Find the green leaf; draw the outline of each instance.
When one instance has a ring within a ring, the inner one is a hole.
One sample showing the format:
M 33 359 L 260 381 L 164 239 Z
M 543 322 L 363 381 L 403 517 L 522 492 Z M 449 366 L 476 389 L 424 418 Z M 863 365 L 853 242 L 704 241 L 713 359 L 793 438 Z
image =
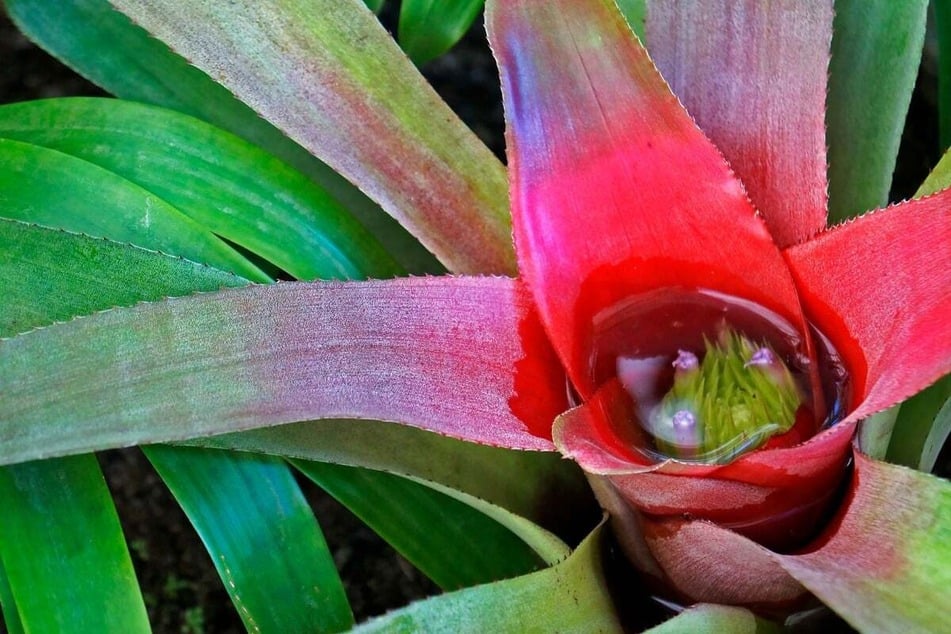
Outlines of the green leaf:
M 310 508 L 286 464 L 275 458 L 205 449 L 156 445 L 142 448 L 198 531 L 248 631 L 279 632 L 337 632 L 352 627 L 353 619 L 344 590 L 326 543 Z
M 361 467 L 403 476 L 421 483 L 439 487 L 462 500 L 479 500 L 546 528 L 569 539 L 579 538 L 588 531 L 599 512 L 591 500 L 589 487 L 577 466 L 554 453 L 512 451 L 465 442 L 410 427 L 375 421 L 324 420 L 317 422 L 305 422 L 191 440 L 189 444 L 265 453 L 305 460 Z M 514 522 L 498 520 L 516 532 L 520 529 Z M 530 541 L 545 543 L 540 537 Z
M 951 144 L 951 3 L 947 0 L 936 0 L 932 3 L 934 22 L 934 31 L 937 37 L 938 45 L 938 111 L 940 142 L 942 150 L 947 150 Z
M 543 562 L 515 534 L 477 510 L 427 487 L 398 476 L 368 470 L 323 463 L 294 460 L 294 465 L 353 512 L 415 566 L 446 591 L 525 574 L 541 567 Z
M 647 10 L 647 0 L 617 0 L 618 6 L 630 26 L 641 40 L 645 43 L 645 34 Z
M 73 101 L 68 103 L 58 102 L 48 102 L 49 111 L 36 110 L 15 112 L 8 118 L 9 126 L 21 131 L 25 129 L 34 134 L 42 135 L 42 121 L 45 116 L 54 119 L 65 129 L 56 134 L 47 136 L 43 141 L 80 153 L 91 152 L 96 160 L 107 162 L 115 169 L 120 169 L 125 172 L 129 169 L 138 170 L 133 174 L 144 179 L 154 178 L 149 174 L 155 165 L 138 165 L 132 160 L 130 166 L 125 157 L 130 154 L 135 157 L 138 152 L 148 150 L 148 144 L 137 147 L 135 143 L 124 144 L 124 137 L 135 131 L 131 121 L 135 120 L 137 111 L 152 110 L 131 103 L 126 111 L 126 105 L 115 102 L 104 104 L 100 101 Z M 102 247 L 94 251 L 98 256 L 103 249 L 109 253 L 100 264 L 111 269 L 112 273 L 124 275 L 116 290 L 127 289 L 125 294 L 117 304 L 129 304 L 141 298 L 135 290 L 138 276 L 144 273 L 124 265 L 123 258 L 131 253 L 135 256 L 144 255 L 148 260 L 149 253 L 138 249 L 130 249 L 101 240 L 97 241 L 87 238 L 79 238 L 78 242 L 83 244 L 76 250 L 81 254 L 88 255 L 89 243 Z M 173 146 L 180 148 L 190 146 L 189 136 L 208 145 L 208 136 L 202 128 L 208 126 L 196 125 L 189 121 L 184 132 L 173 128 L 183 117 L 173 117 L 165 127 L 177 133 L 173 135 L 166 132 L 164 136 L 141 131 L 137 134 L 149 136 L 149 141 L 160 141 L 155 147 Z M 69 262 L 69 253 L 56 254 L 54 249 L 49 249 L 49 245 L 44 243 L 50 237 L 41 235 L 30 246 L 24 243 L 23 248 L 36 249 L 42 253 L 45 248 L 50 256 L 46 265 L 50 262 L 61 263 L 64 268 L 56 273 L 65 274 L 73 274 L 76 270 L 91 271 L 89 266 L 77 266 L 75 262 Z M 23 299 L 22 304 L 28 306 L 34 302 L 33 289 L 23 286 L 23 272 L 12 270 L 11 275 L 15 277 L 17 284 L 11 284 L 11 288 L 22 290 Z M 509 573 L 510 560 L 518 561 L 510 552 L 507 557 L 497 558 L 492 564 L 504 571 L 496 576 L 501 576 Z M 177 287 L 175 294 L 186 294 L 194 288 L 201 288 L 199 281 L 193 279 Z M 82 296 L 82 290 L 69 287 L 68 282 L 60 293 L 62 299 Z M 45 232 L 55 237 L 62 237 L 63 246 L 72 245 L 77 237 L 55 232 Z M 244 168 L 244 164 L 234 159 L 227 170 L 240 174 Z M 522 559 L 533 558 L 531 551 L 523 544 L 519 547 Z M 238 147 L 216 148 L 222 151 L 227 150 L 232 157 L 241 154 L 235 150 L 244 150 L 238 143 Z M 46 280 L 40 280 L 43 284 L 56 283 L 62 279 L 57 275 L 52 275 Z M 316 266 L 322 266 L 334 273 L 337 269 L 332 268 L 333 262 L 317 262 Z M 104 283 L 95 279 L 94 275 L 90 273 L 82 280 L 96 284 Z M 233 285 L 244 284 L 242 279 L 224 276 Z M 74 117 L 76 122 L 73 126 L 80 131 L 71 135 L 70 120 Z M 450 509 L 443 513 L 448 517 L 453 508 L 458 508 L 460 504 L 450 502 Z M 149 160 L 162 166 L 163 157 L 159 156 Z M 110 139 L 107 133 L 119 130 L 118 138 Z M 203 218 L 206 223 L 214 225 L 215 217 Z M 80 305 L 72 310 L 77 314 L 84 312 Z M 104 114 L 98 114 L 95 109 L 100 106 L 104 109 Z M 94 128 L 92 133 L 82 133 L 82 129 Z M 165 264 L 166 258 L 151 258 Z M 193 168 L 185 171 L 191 175 L 197 170 Z M 232 202 L 227 207 L 234 208 L 238 206 Z M 284 247 L 293 243 L 293 241 L 285 241 Z M 37 112 L 41 113 L 31 119 L 30 115 Z M 87 141 L 92 149 L 84 148 Z M 174 191 L 170 191 L 171 196 L 179 195 Z M 166 113 L 160 112 L 161 117 L 165 117 Z M 493 522 L 484 518 L 482 522 Z M 287 180 L 287 175 L 279 174 Z M 479 557 L 485 560 L 484 554 Z M 559 550 L 559 555 L 565 551 Z M 84 108 L 87 104 L 91 108 Z
M 933 385 L 902 403 L 886 457 L 888 461 L 928 472 L 934 469 L 939 454 L 951 431 L 951 374 L 943 378 Z
M 251 279 L 266 280 L 267 276 L 230 247 L 160 198 L 113 173 L 80 159 L 34 145 L 0 138 L 0 216 L 86 233 L 123 242 L 133 242 L 194 260 L 208 263 Z
M 520 577 L 445 594 L 419 602 L 367 622 L 354 629 L 355 633 L 365 634 L 377 632 L 431 632 L 442 631 L 458 633 L 506 632 L 535 633 L 562 632 L 602 634 L 623 631 L 604 577 L 601 528 L 594 531 L 565 561 L 550 568 Z
M 0 286 L 4 291 L 4 304 L 0 314 L 0 336 L 7 336 L 114 305 L 130 305 L 149 297 L 188 295 L 194 291 L 246 285 L 248 280 L 200 264 L 126 244 L 0 218 Z M 143 288 L 151 285 L 160 291 L 151 295 L 144 294 Z
M 6 629 L 9 634 L 23 634 L 24 630 L 13 596 L 11 588 L 2 563 L 2 556 L 0 556 L 0 614 L 3 618 Z
M 901 135 L 921 55 L 924 38 L 927 0 L 896 2 L 892 0 L 836 0 L 830 72 L 827 123 L 829 175 L 829 208 L 831 221 L 840 221 L 886 204 Z
M 52 303 L 72 301 L 88 296 L 89 279 L 104 279 L 98 285 L 106 289 L 106 293 L 96 295 L 97 299 L 108 300 L 115 289 L 128 293 L 127 289 L 164 277 L 169 288 L 188 291 L 194 288 L 208 290 L 223 284 L 238 285 L 244 281 L 192 263 L 127 246 L 5 220 L 0 229 L 8 228 L 10 245 L 22 244 L 22 250 L 0 250 L 0 254 L 10 253 L 15 267 L 9 277 L 0 277 L 16 297 L 22 297 L 22 305 L 29 307 L 36 300 L 28 294 L 34 283 L 43 279 L 50 264 L 60 290 L 51 296 Z M 499 455 L 503 460 L 483 460 L 486 466 L 507 470 L 493 472 L 490 468 L 480 473 L 480 462 L 473 462 L 461 453 L 452 461 L 439 462 L 438 468 L 450 473 L 469 472 L 487 488 L 494 482 L 505 484 L 517 480 L 519 487 L 502 487 L 513 506 L 535 513 L 550 508 L 566 510 L 564 506 L 545 504 L 542 496 L 547 484 L 555 485 L 563 498 L 573 495 L 582 497 L 583 481 L 571 466 L 552 455 L 538 456 L 539 463 L 533 464 L 529 454 L 495 451 L 473 446 L 473 455 Z M 543 543 L 551 557 L 563 556 L 565 547 L 543 530 L 520 518 L 512 517 L 508 523 L 514 525 L 535 544 Z M 334 438 L 327 436 L 322 447 L 325 452 L 335 452 L 334 443 L 343 444 L 345 448 L 335 450 L 346 452 L 345 443 L 367 439 L 361 433 L 347 434 L 341 430 Z M 430 446 L 424 443 L 408 445 L 414 450 L 404 453 L 421 462 L 431 458 L 426 452 Z M 89 306 L 64 304 L 63 312 L 56 318 L 65 318 L 74 312 L 84 312 Z M 379 451 L 381 445 L 367 442 L 367 449 Z M 111 299 L 126 301 L 137 299 L 122 295 Z M 360 425 L 377 425 L 387 428 L 393 425 L 365 422 Z M 0 275 L 10 266 L 6 264 L 0 267 Z M 448 525 L 450 511 L 443 511 Z M 495 562 L 495 566 L 502 567 L 506 562 Z M 306 434 L 310 437 L 320 438 L 320 434 Z M 114 287 L 108 280 L 115 278 Z M 138 270 L 142 279 L 135 278 Z
M 52 149 L 88 161 L 133 183 L 166 202 L 211 232 L 260 256 L 299 279 L 361 277 L 388 277 L 401 272 L 375 239 L 320 187 L 272 156 L 241 139 L 201 121 L 167 109 L 111 99 L 72 98 L 20 103 L 0 107 L 0 136 Z
M 456 0 L 452 2 L 446 2 L 439 0 L 404 0 L 401 4 L 398 29 L 399 45 L 418 66 L 443 54 L 459 41 L 470 27 L 482 9 L 485 0 Z
M 916 192 L 914 197 L 917 198 L 928 196 L 951 186 L 951 151 L 944 154 L 940 160 Z
M 854 473 L 841 510 L 819 542 L 807 552 L 795 555 L 774 555 L 780 564 L 797 580 L 860 632 L 934 632 L 946 630 L 947 608 L 951 599 L 951 482 L 909 469 L 873 460 L 856 452 Z
M 306 3 L 246 0 L 223 3 L 183 3 L 176 0 L 115 0 L 113 4 L 200 68 L 210 72 L 240 99 L 358 186 L 422 241 L 450 271 L 461 273 L 516 273 L 508 206 L 507 180 L 504 167 L 436 94 L 360 0 L 317 0 Z
M 894 429 L 901 405 L 896 405 L 886 410 L 876 413 L 861 421 L 858 430 L 858 443 L 860 448 L 865 454 L 877 459 L 884 459 L 886 455 L 893 436 Z
M 62 0 L 52 4 L 43 0 L 4 0 L 10 16 L 23 31 L 47 50 L 88 78 L 119 97 L 163 106 L 195 116 L 230 131 L 263 148 L 297 169 L 326 190 L 360 220 L 410 272 L 440 271 L 432 256 L 395 221 L 346 180 L 291 140 L 202 72 L 174 53 L 124 16 L 112 9 L 107 0 Z
M 19 616 L 26 631 L 35 632 L 85 631 L 92 632 L 150 632 L 147 616 L 115 509 L 95 458 L 87 455 L 42 462 L 27 463 L 0 469 L 0 497 L 3 501 L 3 512 L 0 516 L 0 553 Z
M 110 494 L 95 459 L 90 455 L 0 468 L 0 497 L 5 501 L 0 519 L 0 556 L 11 570 L 7 592 L 1 593 L 7 626 L 12 632 L 24 631 L 18 620 L 35 631 L 60 631 L 66 629 L 149 631 L 144 605 Z M 132 247 L 7 220 L 0 220 L 0 288 L 4 289 L 4 302 L 0 317 L 0 337 L 91 309 L 88 299 L 76 292 L 74 276 L 87 283 L 96 280 L 94 287 L 98 296 L 130 303 L 139 298 L 131 288 L 137 263 L 144 278 L 167 279 L 171 289 L 191 290 L 193 277 L 203 272 L 218 285 L 234 284 L 239 278 L 188 262 Z M 113 280 L 101 281 L 95 275 L 98 267 L 111 267 L 120 273 Z M 68 546 L 78 542 L 85 546 L 73 549 Z M 78 260 L 89 266 L 76 267 Z
M 375 13 L 379 13 L 383 6 L 385 0 L 364 0 L 364 2 L 369 9 Z
M 782 630 L 779 626 L 757 617 L 750 611 L 742 608 L 711 604 L 699 604 L 687 609 L 678 615 L 657 626 L 648 630 L 643 634 L 719 634 L 723 632 L 734 634 L 765 634 L 774 633 L 779 634 Z
M 248 630 L 311 631 L 319 623 L 322 631 L 340 631 L 352 623 L 347 601 L 320 530 L 286 464 L 271 458 L 187 448 L 149 447 L 146 452 L 200 533 Z M 104 240 L 3 220 L 0 224 L 0 282 L 11 298 L 1 315 L 12 323 L 38 325 L 111 306 L 176 294 L 247 284 L 246 280 L 195 263 Z M 61 500 L 44 510 L 50 516 L 37 518 L 52 535 L 32 556 L 60 557 L 56 544 L 58 531 L 82 536 L 102 549 L 113 547 L 128 555 L 117 522 L 113 536 L 101 526 L 77 526 L 89 518 L 74 506 L 83 499 L 111 509 L 113 504 L 93 458 L 87 464 L 77 459 L 63 459 L 6 467 L 5 474 L 32 469 L 34 487 L 15 500 L 26 509 L 63 488 L 63 482 L 75 482 L 68 490 L 72 507 Z M 78 578 L 103 587 L 96 592 L 108 598 L 110 577 L 102 569 L 122 568 L 111 562 L 108 551 L 98 555 L 89 549 L 89 572 L 64 559 L 59 568 L 51 569 L 51 582 L 73 586 Z M 79 597 L 61 604 L 68 608 L 102 610 L 94 598 Z M 19 542 L 0 535 L 0 549 L 30 552 Z M 28 602 L 42 585 L 33 578 L 23 591 Z M 43 606 L 45 611 L 69 622 L 69 617 Z M 261 547 L 271 551 L 262 564 Z

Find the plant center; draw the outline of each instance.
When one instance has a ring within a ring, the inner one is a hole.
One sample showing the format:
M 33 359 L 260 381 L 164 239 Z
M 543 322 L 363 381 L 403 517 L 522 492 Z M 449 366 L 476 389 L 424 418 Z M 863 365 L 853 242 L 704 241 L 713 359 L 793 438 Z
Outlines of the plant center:
M 793 427 L 802 398 L 799 388 L 791 372 L 768 344 L 755 344 L 742 335 L 724 330 L 717 341 L 705 340 L 702 359 L 692 352 L 681 350 L 673 362 L 674 374 L 671 387 L 650 411 L 644 424 L 658 450 L 669 457 L 686 460 L 716 463 L 728 462 L 740 454 L 759 447 L 771 436 L 788 432 Z
M 809 358 L 806 339 L 794 326 L 773 311 L 743 299 L 704 289 L 665 289 L 629 298 L 598 313 L 593 324 L 591 371 L 596 386 L 617 380 L 631 400 L 630 420 L 612 422 L 611 434 L 627 447 L 654 461 L 670 459 L 723 465 L 750 451 L 767 446 L 789 446 L 803 442 L 825 426 L 833 424 L 842 416 L 848 379 L 837 356 L 817 332 L 812 338 L 818 353 Z

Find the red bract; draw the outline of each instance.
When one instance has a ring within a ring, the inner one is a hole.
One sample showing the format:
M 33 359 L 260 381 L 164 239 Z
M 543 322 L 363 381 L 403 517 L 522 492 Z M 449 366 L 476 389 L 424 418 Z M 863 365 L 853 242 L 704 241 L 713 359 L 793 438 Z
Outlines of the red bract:
M 603 505 L 616 517 L 627 553 L 645 571 L 671 585 L 684 599 L 771 606 L 793 603 L 807 592 L 767 551 L 735 534 L 781 549 L 797 548 L 816 535 L 839 492 L 856 423 L 925 387 L 951 369 L 951 333 L 940 317 L 951 313 L 949 265 L 951 258 L 951 192 L 901 204 L 827 231 L 824 120 L 825 83 L 832 28 L 832 2 L 792 10 L 778 3 L 745 7 L 695 9 L 701 20 L 683 20 L 686 8 L 660 2 L 648 25 L 663 68 L 669 69 L 682 97 L 697 110 L 700 128 L 686 112 L 611 2 L 542 2 L 526 0 L 499 4 L 488 12 L 489 35 L 501 69 L 507 117 L 512 210 L 520 270 L 537 303 L 546 331 L 584 404 L 560 417 L 553 430 L 556 445 L 590 474 Z M 794 325 L 808 341 L 811 357 L 816 358 L 815 328 L 829 338 L 850 373 L 852 394 L 845 419 L 802 443 L 750 452 L 724 466 L 651 461 L 634 451 L 626 400 L 616 382 L 603 383 L 592 370 L 595 323 L 621 301 L 665 289 L 708 289 L 754 302 Z M 751 43 L 747 52 L 724 61 L 713 37 L 679 28 L 685 23 L 715 33 L 738 28 Z M 704 131 L 721 144 L 725 160 Z

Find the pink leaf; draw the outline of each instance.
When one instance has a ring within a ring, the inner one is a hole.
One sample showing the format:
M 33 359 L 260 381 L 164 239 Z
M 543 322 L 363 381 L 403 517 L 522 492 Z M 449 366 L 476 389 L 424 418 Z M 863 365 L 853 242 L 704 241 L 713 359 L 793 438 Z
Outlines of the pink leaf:
M 223 291 L 109 311 L 0 341 L 0 391 L 5 397 L 0 419 L 0 462 L 10 462 L 137 443 L 171 441 L 298 421 L 325 418 L 366 418 L 400 422 L 464 440 L 518 449 L 551 450 L 550 429 L 554 417 L 566 408 L 565 379 L 534 313 L 530 295 L 520 282 L 505 278 L 438 277 L 339 283 L 287 283 Z
M 827 200 L 825 109 L 833 14 L 831 0 L 803 3 L 792 2 L 655 0 L 650 3 L 647 21 L 647 43 L 660 71 L 703 130 L 720 149 L 747 188 L 755 205 L 763 214 L 774 238 L 781 247 L 802 242 L 826 227 Z
M 859 420 L 905 399 L 951 371 L 951 331 L 948 327 L 951 301 L 951 189 L 930 197 L 911 201 L 868 214 L 856 220 L 834 228 L 812 240 L 784 252 L 796 279 L 808 318 L 831 339 L 851 373 L 853 398 L 849 420 Z
M 614 5 L 607 0 L 517 0 L 491 5 L 487 18 L 489 36 L 501 69 L 507 122 L 513 222 L 521 272 L 535 296 L 546 327 L 582 397 L 589 397 L 595 386 L 588 372 L 592 318 L 600 311 L 631 295 L 665 287 L 710 288 L 761 303 L 801 327 L 801 314 L 791 279 L 772 238 L 718 151 L 702 133 L 673 96 Z

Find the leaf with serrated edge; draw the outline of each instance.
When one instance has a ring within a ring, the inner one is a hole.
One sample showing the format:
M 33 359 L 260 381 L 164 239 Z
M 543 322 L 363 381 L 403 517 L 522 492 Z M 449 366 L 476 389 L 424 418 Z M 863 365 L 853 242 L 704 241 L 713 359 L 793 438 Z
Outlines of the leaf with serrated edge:
M 0 107 L 0 137 L 31 143 L 80 158 L 128 180 L 166 202 L 214 234 L 251 251 L 298 279 L 388 277 L 401 272 L 379 243 L 321 188 L 273 156 L 233 135 L 197 119 L 167 109 L 114 99 L 68 98 L 12 104 Z
M 295 167 L 337 199 L 377 237 L 407 270 L 415 273 L 434 272 L 442 269 L 432 256 L 394 220 L 351 184 L 254 112 L 225 89 L 110 6 L 107 0 L 60 0 L 54 4 L 41 0 L 4 0 L 8 13 L 21 30 L 58 58 L 92 81 L 120 98 L 163 106 L 196 116 L 232 132 L 265 149 Z
M 474 587 L 421 601 L 367 622 L 354 629 L 355 633 L 446 631 L 459 633 L 504 632 L 545 633 L 554 631 L 604 634 L 623 631 L 603 575 L 601 530 L 600 526 L 564 561 L 550 568 L 517 578 Z
M 226 3 L 183 3 L 172 0 L 114 0 L 113 5 L 211 75 L 251 107 L 358 186 L 427 246 L 447 268 L 458 273 L 514 273 L 516 269 L 510 231 L 505 170 L 501 164 L 435 93 L 360 0 L 319 0 L 303 4 L 242 0 Z
M 902 131 L 921 55 L 925 31 L 927 0 L 909 0 L 901 2 L 890 0 L 836 0 L 827 114 L 829 179 L 829 213 L 832 221 L 839 221 L 886 204 Z

